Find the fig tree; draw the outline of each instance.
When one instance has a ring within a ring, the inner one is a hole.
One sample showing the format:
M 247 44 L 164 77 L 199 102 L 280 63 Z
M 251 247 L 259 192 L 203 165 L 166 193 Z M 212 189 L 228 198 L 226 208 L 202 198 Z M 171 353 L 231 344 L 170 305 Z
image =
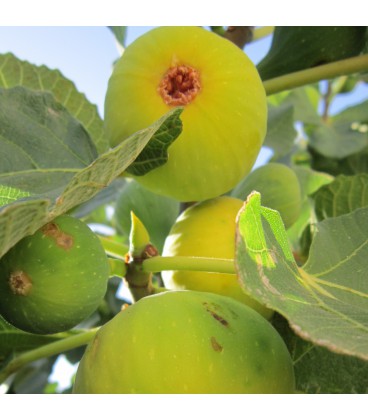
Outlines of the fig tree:
M 105 101 L 105 125 L 107 135 L 112 146 L 119 144 L 130 135 L 150 125 L 175 106 L 185 107 L 181 117 L 184 129 L 168 150 L 169 157 L 166 163 L 141 176 L 136 176 L 136 180 L 156 193 L 169 196 L 180 201 L 199 201 L 220 195 L 232 189 L 251 169 L 258 155 L 266 133 L 267 117 L 267 108 L 265 91 L 255 66 L 242 50 L 226 39 L 202 27 L 159 27 L 148 32 L 128 46 L 116 64 L 108 85 Z
M 0 315 L 17 328 L 34 333 L 46 334 L 59 332 L 67 330 L 75 326 L 91 314 L 98 306 L 102 300 L 106 291 L 109 274 L 109 267 L 106 254 L 98 238 L 83 221 L 67 215 L 63 215 L 48 223 L 32 235 L 25 237 L 6 253 L 0 260 Z
M 199 203 L 186 209 L 177 219 L 165 241 L 162 256 L 187 256 L 217 258 L 233 259 L 235 255 L 235 242 L 236 216 L 243 204 L 243 200 L 227 196 L 222 196 Z M 273 312 L 249 296 L 241 286 L 235 274 L 214 273 L 187 271 L 182 270 L 178 271 L 162 271 L 162 277 L 165 287 L 172 290 L 194 290 L 210 292 L 228 296 L 244 303 L 255 309 L 267 318 L 271 316 Z
M 294 393 L 294 379 L 293 364 L 286 346 L 275 328 L 254 310 L 232 299 L 210 293 L 189 291 L 168 291 L 144 298 L 121 312 L 99 329 L 94 339 L 88 346 L 77 370 L 73 393 L 138 393 L 142 394 L 157 393 L 166 394 L 203 393 Z

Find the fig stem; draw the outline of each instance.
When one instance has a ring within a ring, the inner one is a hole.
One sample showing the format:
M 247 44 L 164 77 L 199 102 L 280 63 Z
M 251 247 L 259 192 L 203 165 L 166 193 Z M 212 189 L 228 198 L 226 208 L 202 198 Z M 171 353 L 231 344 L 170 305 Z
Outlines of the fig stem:
M 138 217 L 131 211 L 131 220 L 130 243 L 129 252 L 126 256 L 126 272 L 124 278 L 132 297 L 134 303 L 146 296 L 152 295 L 154 293 L 154 289 L 152 281 L 152 272 L 144 272 L 142 269 L 142 265 L 144 261 L 158 255 L 158 251 L 150 242 L 149 234 L 145 227 Z
M 98 327 L 59 340 L 42 346 L 32 350 L 24 352 L 12 359 L 0 372 L 0 384 L 4 382 L 8 377 L 26 365 L 37 360 L 59 354 L 78 347 L 86 345 L 92 340 L 99 328 Z
M 323 80 L 330 79 L 349 74 L 352 74 L 368 70 L 368 54 L 358 56 L 333 62 L 308 69 L 295 72 L 264 81 L 263 83 L 267 96 L 280 92 L 313 83 Z
M 157 272 L 169 270 L 199 271 L 220 273 L 235 274 L 235 267 L 233 259 L 226 259 L 202 257 L 184 256 L 167 257 L 157 256 L 143 261 L 142 266 L 143 271 L 148 272 Z
M 275 26 L 265 26 L 263 27 L 255 28 L 253 32 L 253 37 L 251 42 L 254 42 L 260 39 L 270 35 L 274 32 Z

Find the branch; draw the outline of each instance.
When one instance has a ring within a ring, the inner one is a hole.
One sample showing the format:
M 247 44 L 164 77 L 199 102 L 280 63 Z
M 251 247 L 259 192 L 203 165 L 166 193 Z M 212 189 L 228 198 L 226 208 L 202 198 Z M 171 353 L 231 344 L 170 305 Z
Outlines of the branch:
M 313 83 L 323 80 L 335 78 L 339 76 L 361 72 L 368 71 L 368 54 L 363 55 L 338 61 L 308 69 L 299 71 L 271 79 L 267 80 L 263 82 L 267 96 L 280 92 Z
M 46 358 L 54 355 L 63 353 L 69 350 L 86 345 L 92 340 L 98 329 L 99 328 L 95 328 L 79 334 L 77 334 L 72 336 L 37 348 L 20 354 L 10 361 L 0 372 L 0 384 L 4 382 L 9 376 L 17 371 L 27 364 L 43 358 Z
M 142 268 L 144 272 L 157 272 L 169 270 L 199 271 L 222 273 L 235 274 L 234 259 L 223 259 L 202 257 L 184 256 L 167 257 L 155 256 L 142 262 Z

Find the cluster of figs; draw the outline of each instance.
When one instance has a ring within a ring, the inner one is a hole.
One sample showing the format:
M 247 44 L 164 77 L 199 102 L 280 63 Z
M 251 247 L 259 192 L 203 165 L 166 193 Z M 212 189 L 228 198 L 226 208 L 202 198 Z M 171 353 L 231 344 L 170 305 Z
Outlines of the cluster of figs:
M 139 184 L 156 194 L 190 204 L 179 215 L 166 238 L 162 252 L 163 256 L 191 256 L 234 259 L 236 217 L 247 195 L 254 189 L 260 191 L 271 207 L 279 211 L 287 227 L 294 223 L 300 211 L 300 193 L 298 181 L 293 171 L 281 164 L 269 164 L 251 172 L 264 140 L 267 124 L 267 102 L 262 82 L 254 65 L 242 50 L 221 36 L 200 27 L 158 27 L 148 32 L 129 45 L 115 65 L 108 86 L 105 102 L 105 129 L 112 148 L 132 134 L 150 125 L 175 106 L 182 107 L 183 131 L 170 147 L 167 163 L 141 176 L 132 176 Z M 160 273 L 166 290 L 143 298 L 125 308 L 100 328 L 88 346 L 80 362 L 73 389 L 74 393 L 293 393 L 295 385 L 293 363 L 285 343 L 271 323 L 273 311 L 248 295 L 235 274 L 226 274 L 173 270 Z M 104 299 L 110 272 L 108 259 L 98 236 L 82 221 L 69 215 L 61 215 L 15 245 L 0 259 L 0 315 L 16 328 L 35 334 L 52 334 L 74 328 L 93 313 Z

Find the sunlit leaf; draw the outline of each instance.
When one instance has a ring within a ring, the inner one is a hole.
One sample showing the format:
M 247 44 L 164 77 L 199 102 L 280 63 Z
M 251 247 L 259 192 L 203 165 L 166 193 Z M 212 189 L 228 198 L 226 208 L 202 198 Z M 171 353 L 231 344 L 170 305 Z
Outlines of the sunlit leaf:
M 265 209 L 260 204 L 260 194 L 254 193 L 249 196 L 245 205 L 238 215 L 238 223 L 236 265 L 239 278 L 251 295 L 285 317 L 295 332 L 303 338 L 337 353 L 352 355 L 368 360 L 368 284 L 366 280 L 368 275 L 368 267 L 366 263 L 368 256 L 368 208 L 360 209 L 346 215 L 325 220 L 317 224 L 317 232 L 313 239 L 308 260 L 303 267 L 298 267 L 285 240 L 286 231 L 276 216 L 264 218 Z

